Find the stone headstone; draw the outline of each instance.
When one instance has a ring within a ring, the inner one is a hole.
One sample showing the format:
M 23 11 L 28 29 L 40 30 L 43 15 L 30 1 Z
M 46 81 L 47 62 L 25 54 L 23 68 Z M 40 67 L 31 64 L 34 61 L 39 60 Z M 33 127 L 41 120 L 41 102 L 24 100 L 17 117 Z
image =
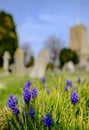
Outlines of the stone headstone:
M 18 48 L 15 53 L 14 55 L 15 69 L 15 74 L 18 75 L 23 75 L 25 72 L 24 57 L 24 53 L 22 49 Z
M 44 49 L 45 50 L 42 50 L 40 54 L 33 67 L 31 71 L 30 72 L 30 77 L 42 78 L 40 77 L 44 76 L 46 69 L 46 67 L 49 61 L 49 54 L 48 50 Z
M 63 67 L 62 71 L 69 72 L 74 72 L 75 71 L 75 67 L 72 61 L 70 61 L 66 63 Z
M 82 64 L 80 62 L 77 66 L 76 64 L 76 71 L 87 72 L 89 72 L 89 62 L 85 63 Z
M 9 70 L 13 73 L 15 73 L 15 63 L 12 63 L 9 68 L 11 69 Z
M 3 56 L 3 66 L 4 72 L 5 74 L 9 74 L 9 63 L 10 55 L 8 51 L 5 51 L 4 55 Z

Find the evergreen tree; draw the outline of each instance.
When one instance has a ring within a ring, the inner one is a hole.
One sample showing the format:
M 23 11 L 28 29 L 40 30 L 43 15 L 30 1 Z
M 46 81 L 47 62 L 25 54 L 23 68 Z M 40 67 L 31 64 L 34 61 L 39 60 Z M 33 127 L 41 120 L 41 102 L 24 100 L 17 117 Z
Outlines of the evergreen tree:
M 6 14 L 8 13 L 2 11 L 1 13 L 0 11 L 0 66 L 2 66 L 3 60 L 3 55 L 5 51 L 9 51 L 9 52 L 11 56 L 10 63 L 14 62 L 13 61 L 13 59 L 14 53 L 18 46 L 18 40 L 16 31 L 16 27 L 14 23 L 13 18 L 10 14 Z
M 79 63 L 79 58 L 76 52 L 71 50 L 72 49 L 67 48 L 63 48 L 65 49 L 62 49 L 59 55 L 60 67 L 62 68 L 64 64 L 68 62 L 69 61 L 71 61 L 75 64 Z

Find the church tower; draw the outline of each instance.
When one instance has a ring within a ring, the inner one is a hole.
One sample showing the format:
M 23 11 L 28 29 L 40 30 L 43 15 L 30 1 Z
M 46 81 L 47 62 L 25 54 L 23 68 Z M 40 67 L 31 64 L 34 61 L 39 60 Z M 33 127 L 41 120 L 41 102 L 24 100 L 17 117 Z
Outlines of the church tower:
M 81 61 L 81 58 L 86 57 L 86 54 L 87 56 L 89 52 L 87 51 L 89 50 L 88 47 L 87 32 L 87 31 L 86 27 L 82 24 L 78 24 L 75 26 L 70 28 L 70 49 L 74 50 L 74 52 L 75 50 L 78 55 Z

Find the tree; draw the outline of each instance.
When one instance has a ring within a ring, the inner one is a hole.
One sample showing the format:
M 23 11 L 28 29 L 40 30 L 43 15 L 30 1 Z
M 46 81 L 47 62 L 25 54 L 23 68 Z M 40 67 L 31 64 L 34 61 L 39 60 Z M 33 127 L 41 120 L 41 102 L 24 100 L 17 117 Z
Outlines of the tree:
M 26 66 L 30 66 L 29 65 L 31 61 L 31 65 L 34 60 L 33 59 L 34 55 L 33 57 L 33 50 L 30 43 L 24 43 L 21 47 L 24 52 L 25 60 L 26 61 L 24 61 Z
M 76 52 L 71 50 L 72 49 L 67 48 L 63 48 L 65 49 L 62 49 L 59 55 L 60 67 L 62 68 L 65 63 L 69 61 L 71 61 L 75 64 L 78 64 L 79 62 L 79 58 Z
M 44 41 L 45 47 L 49 50 L 50 56 L 50 62 L 53 63 L 54 68 L 57 63 L 58 65 L 58 59 L 60 50 L 61 50 L 63 45 L 63 41 L 55 36 L 51 36 L 46 40 Z
M 14 23 L 13 18 L 11 15 L 6 13 L 2 11 L 1 13 L 0 11 L 0 66 L 2 66 L 3 60 L 2 58 L 5 51 L 9 51 L 9 52 L 11 56 L 10 62 L 12 63 L 14 59 L 13 56 L 14 58 L 14 53 L 18 46 L 18 40 L 16 31 L 16 27 Z

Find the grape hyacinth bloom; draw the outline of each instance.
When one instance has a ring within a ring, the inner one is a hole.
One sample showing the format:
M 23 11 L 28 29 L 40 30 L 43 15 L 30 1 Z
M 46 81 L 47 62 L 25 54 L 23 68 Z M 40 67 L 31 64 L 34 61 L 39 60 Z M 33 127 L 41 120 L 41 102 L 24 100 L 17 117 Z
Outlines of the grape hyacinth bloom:
M 48 127 L 52 126 L 52 122 L 51 115 L 52 114 L 48 113 L 45 115 L 47 116 L 42 119 L 46 126 Z
M 72 81 L 71 80 L 67 80 L 66 83 L 67 86 L 72 87 Z
M 65 88 L 65 92 L 68 92 L 68 86 L 66 84 Z
M 45 83 L 46 82 L 46 78 L 44 77 L 42 77 L 42 82 Z
M 23 95 L 25 103 L 28 104 L 30 101 L 31 96 L 30 91 L 27 87 L 24 91 Z
M 29 79 L 24 85 L 24 90 L 28 88 L 28 90 L 31 85 L 31 83 Z
M 16 104 L 18 101 L 17 97 L 16 97 L 11 94 L 9 96 L 8 103 L 8 107 L 13 111 L 16 116 L 18 116 L 19 112 L 19 110 L 16 106 Z
M 15 96 L 13 97 L 16 104 L 18 103 L 18 98 Z
M 18 100 L 18 99 L 11 94 L 9 96 L 8 103 L 8 107 L 11 109 L 13 109 L 15 106 Z
M 28 113 L 29 116 L 33 118 L 35 114 L 35 112 L 33 106 L 31 104 L 30 109 Z
M 36 98 L 38 94 L 38 92 L 36 88 L 33 88 L 32 91 L 32 98 Z
M 81 79 L 79 77 L 77 81 L 80 85 L 81 82 Z
M 19 114 L 19 110 L 16 106 L 12 109 L 14 113 L 17 117 Z
M 71 96 L 71 101 L 73 105 L 74 103 L 74 105 L 78 103 L 78 94 L 76 92 L 75 87 L 72 91 Z
M 48 88 L 47 84 L 46 83 L 46 78 L 44 77 L 42 77 L 42 82 L 44 86 L 44 88 Z

